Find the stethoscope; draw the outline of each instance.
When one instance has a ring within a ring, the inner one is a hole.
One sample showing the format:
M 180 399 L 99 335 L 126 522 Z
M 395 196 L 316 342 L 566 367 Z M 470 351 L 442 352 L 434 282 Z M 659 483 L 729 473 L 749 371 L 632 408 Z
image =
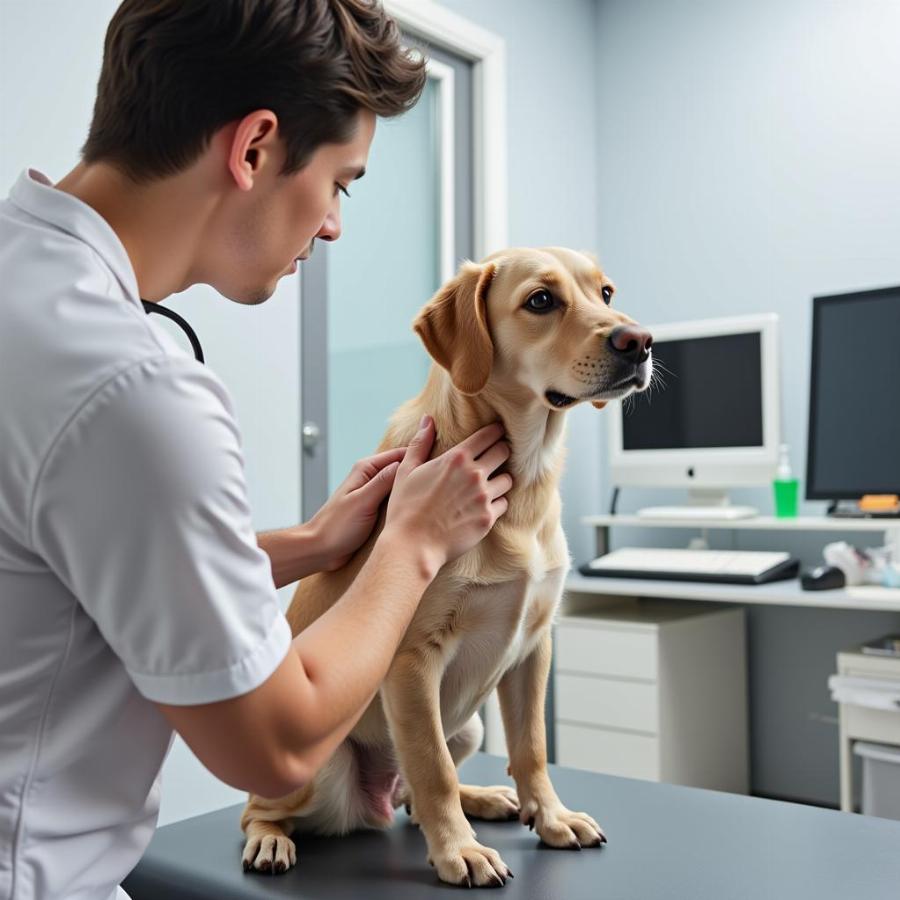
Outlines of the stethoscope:
M 192 347 L 195 357 L 199 362 L 204 363 L 204 355 L 198 337 L 194 331 L 184 318 L 170 309 L 160 305 L 159 303 L 151 302 L 140 299 L 146 313 L 157 313 L 175 322 L 187 335 Z

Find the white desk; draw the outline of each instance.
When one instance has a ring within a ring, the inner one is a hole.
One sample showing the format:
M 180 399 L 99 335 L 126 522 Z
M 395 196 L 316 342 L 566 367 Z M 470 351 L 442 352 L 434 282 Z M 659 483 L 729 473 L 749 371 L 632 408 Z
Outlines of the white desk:
M 865 597 L 854 597 L 846 588 L 823 591 L 803 591 L 797 579 L 758 585 L 745 585 L 646 579 L 591 577 L 574 574 L 566 580 L 567 593 L 606 596 L 634 596 L 668 598 L 686 600 L 841 609 L 892 611 L 900 611 L 900 596 L 892 592 L 886 592 L 884 599 Z
M 567 578 L 566 591 L 605 596 L 631 596 L 662 597 L 689 600 L 861 610 L 900 611 L 900 594 L 890 591 L 881 596 L 853 597 L 852 589 L 838 589 L 826 591 L 802 591 L 798 579 L 759 585 L 738 585 L 647 579 L 621 579 L 583 576 L 576 573 Z M 616 526 L 700 530 L 739 530 L 807 532 L 882 532 L 886 543 L 890 541 L 900 544 L 900 522 L 895 519 L 850 519 L 819 517 L 776 518 L 762 516 L 739 520 L 651 519 L 633 515 L 604 515 L 583 516 L 580 521 L 595 528 L 597 557 L 609 551 L 609 529 Z
M 565 585 L 567 594 L 575 600 L 596 597 L 598 606 L 608 604 L 610 597 L 644 597 L 731 603 L 894 612 L 900 611 L 900 597 L 891 593 L 876 597 L 853 597 L 851 590 L 803 591 L 797 579 L 760 585 L 721 584 L 667 580 L 585 577 L 573 570 Z M 777 518 L 763 516 L 739 520 L 657 520 L 631 515 L 600 514 L 581 517 L 581 522 L 595 529 L 597 557 L 609 551 L 609 529 L 618 526 L 691 530 L 734 530 L 808 532 L 845 533 L 883 532 L 886 540 L 900 541 L 900 522 L 895 519 L 853 519 L 818 517 Z M 487 751 L 499 754 L 505 753 L 501 716 L 494 694 L 486 707 Z
M 886 591 L 882 596 L 866 589 L 865 596 L 853 596 L 853 588 L 822 591 L 803 591 L 797 579 L 758 585 L 742 585 L 648 579 L 616 578 L 583 576 L 575 572 L 566 581 L 567 604 L 589 609 L 593 603 L 597 608 L 608 608 L 615 603 L 614 598 L 635 597 L 756 605 L 767 605 L 894 612 L 900 611 L 900 592 Z M 595 515 L 583 517 L 581 521 L 596 529 L 596 550 L 598 557 L 609 550 L 609 529 L 617 526 L 693 530 L 714 529 L 803 532 L 818 531 L 828 533 L 828 540 L 832 540 L 836 532 L 862 533 L 883 532 L 886 541 L 896 539 L 900 526 L 896 519 L 835 519 L 812 517 L 785 519 L 762 517 L 740 520 L 657 520 L 631 515 Z M 847 787 L 842 789 L 842 802 L 846 805 Z M 842 739 L 842 753 L 846 756 L 848 744 Z M 847 756 L 842 767 L 845 773 L 849 760 Z M 844 773 L 842 784 L 850 783 Z M 779 549 L 775 540 L 771 549 Z M 561 665 L 558 657 L 554 664 Z
M 756 516 L 751 518 L 727 520 L 721 519 L 656 519 L 626 514 L 599 514 L 581 517 L 582 524 L 606 528 L 618 525 L 665 528 L 808 531 L 854 532 L 882 532 L 896 537 L 900 529 L 900 520 L 893 518 L 848 518 L 817 516 L 783 518 L 767 516 Z

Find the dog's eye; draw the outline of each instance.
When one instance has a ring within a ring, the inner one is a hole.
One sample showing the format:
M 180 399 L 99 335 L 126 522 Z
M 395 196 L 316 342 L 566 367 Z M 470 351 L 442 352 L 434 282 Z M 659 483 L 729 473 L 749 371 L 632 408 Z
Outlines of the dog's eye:
M 602 294 L 605 304 L 610 305 L 613 293 L 613 289 L 609 286 L 604 286 L 602 289 Z
M 524 307 L 530 311 L 541 313 L 545 313 L 550 311 L 555 308 L 555 302 L 553 297 L 548 290 L 538 290 L 529 296 Z

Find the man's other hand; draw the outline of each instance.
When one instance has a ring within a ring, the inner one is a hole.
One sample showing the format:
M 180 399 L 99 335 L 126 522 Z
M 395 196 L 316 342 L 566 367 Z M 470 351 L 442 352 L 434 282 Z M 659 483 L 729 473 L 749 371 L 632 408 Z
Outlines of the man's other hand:
M 406 454 L 406 447 L 399 447 L 356 461 L 347 477 L 308 523 L 319 535 L 325 550 L 328 572 L 343 567 L 371 534 L 377 520 L 380 505 L 391 491 L 399 464 Z

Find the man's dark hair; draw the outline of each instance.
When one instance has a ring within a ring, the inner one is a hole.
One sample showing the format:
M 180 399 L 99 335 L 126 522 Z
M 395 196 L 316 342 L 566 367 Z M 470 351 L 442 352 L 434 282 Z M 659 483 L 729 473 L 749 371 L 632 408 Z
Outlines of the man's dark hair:
M 179 172 L 196 160 L 217 130 L 257 109 L 270 109 L 278 116 L 279 130 L 287 151 L 283 174 L 299 171 L 321 144 L 346 142 L 353 137 L 357 112 L 364 108 L 384 117 L 399 115 L 417 101 L 426 80 L 424 61 L 402 48 L 398 27 L 376 0 L 123 0 L 108 26 L 93 118 L 82 154 L 85 163 L 107 161 L 135 181 L 143 182 Z

